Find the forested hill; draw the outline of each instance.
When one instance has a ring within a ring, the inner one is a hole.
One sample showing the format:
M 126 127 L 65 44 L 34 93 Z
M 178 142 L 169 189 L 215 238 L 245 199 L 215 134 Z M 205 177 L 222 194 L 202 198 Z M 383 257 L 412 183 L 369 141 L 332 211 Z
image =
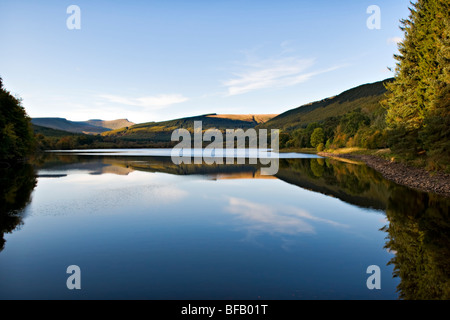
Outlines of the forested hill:
M 283 132 L 289 132 L 299 128 L 304 127 L 311 123 L 324 121 L 328 118 L 342 116 L 349 112 L 360 109 L 367 114 L 373 113 L 381 108 L 380 101 L 383 99 L 386 92 L 385 83 L 392 82 L 392 78 L 369 84 L 365 84 L 348 90 L 334 97 L 328 98 L 301 106 L 287 111 L 259 126 L 259 128 L 266 128 L 279 129 Z

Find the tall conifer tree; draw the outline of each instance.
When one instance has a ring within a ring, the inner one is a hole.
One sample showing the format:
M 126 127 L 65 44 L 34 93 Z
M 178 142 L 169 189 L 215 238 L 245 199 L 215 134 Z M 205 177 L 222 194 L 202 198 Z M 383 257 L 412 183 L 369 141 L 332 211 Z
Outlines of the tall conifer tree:
M 391 147 L 414 157 L 418 151 L 424 151 L 435 156 L 439 153 L 444 156 L 450 152 L 449 122 L 450 117 L 448 107 L 450 79 L 450 2 L 446 0 L 418 0 L 411 5 L 409 18 L 401 21 L 401 29 L 404 33 L 404 39 L 399 45 L 399 54 L 394 56 L 398 62 L 395 71 L 395 81 L 386 85 L 389 91 L 387 99 L 383 102 L 387 109 L 386 120 L 392 135 Z
M 395 81 L 387 85 L 390 92 L 386 101 L 387 111 L 387 122 L 392 127 L 402 126 L 408 131 L 417 130 L 423 128 L 425 119 L 435 106 L 437 98 L 442 95 L 445 89 L 449 84 L 448 66 L 449 62 L 449 22 L 450 2 L 446 0 L 419 0 L 415 3 L 411 3 L 410 14 L 409 18 L 401 21 L 401 29 L 405 34 L 404 40 L 399 45 L 399 54 L 394 57 L 398 61 L 396 69 Z

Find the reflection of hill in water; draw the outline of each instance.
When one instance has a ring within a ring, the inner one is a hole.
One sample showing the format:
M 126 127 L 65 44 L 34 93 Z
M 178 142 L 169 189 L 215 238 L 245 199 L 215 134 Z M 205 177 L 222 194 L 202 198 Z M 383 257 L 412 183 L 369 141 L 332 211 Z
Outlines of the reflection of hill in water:
M 219 179 L 244 178 L 265 178 L 265 176 L 261 176 L 258 166 L 246 164 L 242 165 L 225 165 L 185 164 L 177 165 L 172 162 L 170 157 L 159 157 L 119 156 L 115 157 L 105 156 L 90 156 L 59 154 L 50 154 L 43 158 L 37 165 L 40 170 L 44 172 L 50 170 L 53 172 L 62 172 L 78 170 L 87 171 L 91 174 L 102 174 L 106 173 L 119 174 L 127 174 L 133 171 L 154 172 L 165 173 L 177 175 L 204 175 L 209 177 Z
M 450 199 L 414 190 L 392 183 L 367 166 L 342 162 L 330 159 L 280 159 L 280 167 L 276 178 L 305 189 L 331 196 L 360 207 L 384 210 L 390 224 L 381 230 L 386 231 L 387 240 L 385 248 L 396 253 L 390 263 L 394 264 L 394 276 L 400 277 L 401 281 L 398 287 L 400 297 L 404 299 L 450 299 Z M 260 175 L 260 167 L 256 165 L 174 165 L 170 158 L 156 157 L 116 157 L 53 155 L 40 164 L 40 168 L 54 171 L 87 170 L 92 174 L 112 173 L 117 174 L 126 174 L 133 171 L 158 172 L 179 175 L 202 175 L 212 179 L 243 179 L 266 178 Z

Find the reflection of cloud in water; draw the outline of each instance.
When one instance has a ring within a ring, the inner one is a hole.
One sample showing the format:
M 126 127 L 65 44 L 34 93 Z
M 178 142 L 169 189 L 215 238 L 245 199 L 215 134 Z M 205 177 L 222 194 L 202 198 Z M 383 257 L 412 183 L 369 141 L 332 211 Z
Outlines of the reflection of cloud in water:
M 304 210 L 291 206 L 278 206 L 276 207 L 253 202 L 244 199 L 229 197 L 229 204 L 226 208 L 226 211 L 237 215 L 243 220 L 249 224 L 248 229 L 251 231 L 257 231 L 271 233 L 293 234 L 302 233 L 315 233 L 315 229 L 309 222 L 314 221 L 329 224 L 338 227 L 346 227 L 346 226 L 331 220 L 319 218 L 312 215 Z
M 99 215 L 115 213 L 124 213 L 141 209 L 155 208 L 161 206 L 170 205 L 181 201 L 188 196 L 188 192 L 179 188 L 172 184 L 164 185 L 153 184 L 134 186 L 128 186 L 93 189 L 79 190 L 70 192 L 67 185 L 60 185 L 60 191 L 62 191 L 62 197 L 56 196 L 43 199 L 36 197 L 28 211 L 31 216 L 35 215 L 44 216 L 59 216 L 83 214 L 94 214 Z M 71 197 L 65 197 L 68 193 Z

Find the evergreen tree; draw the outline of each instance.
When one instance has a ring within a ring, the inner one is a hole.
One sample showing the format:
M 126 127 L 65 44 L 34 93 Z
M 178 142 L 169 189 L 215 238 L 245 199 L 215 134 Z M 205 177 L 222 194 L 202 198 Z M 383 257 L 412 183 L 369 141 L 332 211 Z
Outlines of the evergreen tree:
M 395 80 L 385 86 L 390 91 L 383 103 L 387 109 L 386 120 L 389 128 L 390 146 L 393 151 L 406 155 L 410 158 L 415 158 L 419 154 L 430 155 L 441 164 L 430 166 L 434 169 L 448 167 L 449 141 L 449 113 L 448 104 L 450 80 L 450 2 L 446 0 L 417 0 L 410 9 L 411 14 L 408 19 L 401 21 L 401 29 L 405 34 L 404 40 L 399 45 L 399 55 L 394 56 L 397 61 Z
M 408 131 L 419 130 L 423 128 L 425 119 L 433 108 L 438 97 L 449 83 L 448 73 L 449 53 L 449 22 L 450 2 L 446 0 L 419 0 L 412 4 L 411 13 L 408 19 L 401 21 L 401 29 L 405 34 L 404 41 L 399 44 L 399 55 L 394 56 L 397 62 L 395 81 L 387 85 L 390 94 L 385 102 L 387 109 L 387 122 L 392 127 L 403 127 Z

